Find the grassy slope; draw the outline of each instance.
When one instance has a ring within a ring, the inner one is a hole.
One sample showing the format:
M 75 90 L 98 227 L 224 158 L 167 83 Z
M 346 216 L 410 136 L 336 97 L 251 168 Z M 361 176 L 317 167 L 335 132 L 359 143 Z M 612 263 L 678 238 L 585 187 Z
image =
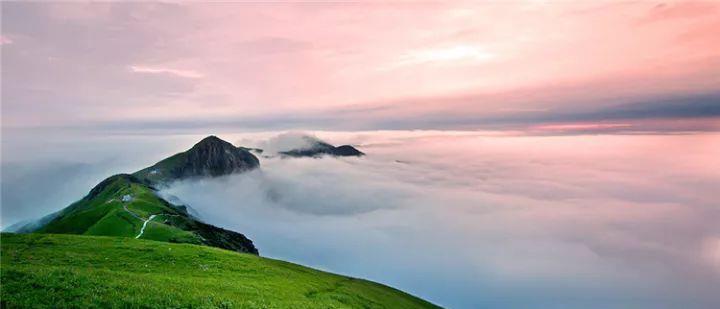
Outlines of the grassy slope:
M 161 161 L 152 166 L 146 168 L 136 172 L 133 175 L 141 179 L 147 180 L 152 183 L 161 183 L 167 179 L 168 177 L 172 177 L 171 172 L 173 169 L 187 160 L 187 152 L 182 152 L 176 154 Z
M 218 308 L 433 308 L 431 304 L 392 288 L 372 282 L 327 273 L 285 262 L 210 247 L 185 244 L 175 244 L 118 237 L 99 237 L 44 234 L 1 234 L 1 291 L 3 308 L 22 307 L 132 307 L 163 308 L 171 307 Z
M 164 204 L 149 187 L 139 184 L 130 182 L 121 177 L 117 177 L 96 196 L 86 197 L 70 206 L 57 218 L 36 232 L 51 233 L 134 237 L 138 235 L 145 219 L 154 214 L 167 214 L 158 216 L 149 222 L 141 238 L 165 241 L 172 239 L 179 242 L 200 243 L 200 240 L 196 234 L 162 223 L 179 214 L 176 210 Z M 123 202 L 122 197 L 127 194 L 132 196 L 132 202 Z M 136 215 L 144 220 L 139 219 L 126 210 L 123 206 Z

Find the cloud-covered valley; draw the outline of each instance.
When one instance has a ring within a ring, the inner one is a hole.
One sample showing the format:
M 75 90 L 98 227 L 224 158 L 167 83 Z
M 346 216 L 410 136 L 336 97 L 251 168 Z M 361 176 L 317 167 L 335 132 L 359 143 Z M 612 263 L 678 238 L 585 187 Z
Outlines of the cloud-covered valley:
M 717 304 L 718 300 L 710 287 L 720 284 L 718 245 L 720 230 L 715 224 L 720 217 L 714 185 L 719 183 L 718 173 L 706 167 L 717 163 L 716 136 L 579 136 L 563 137 L 485 136 L 478 134 L 393 133 L 338 135 L 337 140 L 354 142 L 370 155 L 363 158 L 282 159 L 265 157 L 260 171 L 217 179 L 180 183 L 165 191 L 194 206 L 208 221 L 246 232 L 267 255 L 391 284 L 451 307 L 521 307 L 542 304 L 552 307 L 566 305 L 587 307 L 598 297 L 612 303 L 657 308 L 663 302 Z
M 715 289 L 720 283 L 720 235 L 717 185 L 720 181 L 720 137 L 716 134 L 670 135 L 530 136 L 481 132 L 398 131 L 394 132 L 315 132 L 316 136 L 333 144 L 353 144 L 368 155 L 360 158 L 286 158 L 261 156 L 261 170 L 219 178 L 176 183 L 161 191 L 190 205 L 205 221 L 244 233 L 255 242 L 262 255 L 385 283 L 451 308 L 595 307 L 670 308 L 690 304 L 700 308 L 720 305 Z M 160 147 L 134 158 L 137 169 L 199 140 L 198 136 L 145 136 L 141 143 L 163 140 Z M 242 146 L 271 148 L 292 145 L 298 134 L 259 133 L 219 135 Z M 30 207 L 10 191 L 3 193 L 3 214 L 11 207 Z M 116 161 L 128 165 L 135 146 L 112 147 Z M 94 157 L 112 157 L 95 152 Z M 62 168 L 48 171 L 62 173 Z

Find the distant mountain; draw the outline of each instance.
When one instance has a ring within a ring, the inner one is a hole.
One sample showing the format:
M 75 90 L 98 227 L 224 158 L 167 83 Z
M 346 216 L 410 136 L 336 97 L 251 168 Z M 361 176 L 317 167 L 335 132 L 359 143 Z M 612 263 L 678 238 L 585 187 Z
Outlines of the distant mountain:
M 335 147 L 334 151 L 330 154 L 337 156 L 364 156 L 365 154 L 354 147 L 349 145 L 340 145 L 342 146 Z
M 259 167 L 259 159 L 244 147 L 237 147 L 215 136 L 208 136 L 196 144 L 190 149 L 167 158 L 149 167 L 134 173 L 133 175 L 152 184 L 166 184 L 173 181 L 197 177 L 213 177 L 246 171 Z
M 11 225 L 3 229 L 2 232 L 19 233 L 29 233 L 33 232 L 37 230 L 49 222 L 57 216 L 60 212 L 56 212 L 47 215 L 39 219 L 31 220 L 24 220 Z
M 325 155 L 338 156 L 362 156 L 366 154 L 349 145 L 335 146 L 315 138 L 308 136 L 303 136 L 303 138 L 309 146 L 298 149 L 294 149 L 286 151 L 279 152 L 280 156 L 299 157 L 317 157 Z
M 120 236 L 183 243 L 202 244 L 240 252 L 259 254 L 251 241 L 242 234 L 203 223 L 189 213 L 186 206 L 172 204 L 157 194 L 156 186 L 187 178 L 221 176 L 253 169 L 259 167 L 259 161 L 254 155 L 214 136 L 210 136 L 202 140 L 187 151 L 177 154 L 133 174 L 121 174 L 109 177 L 98 184 L 83 198 L 60 211 L 15 229 L 19 232 Z

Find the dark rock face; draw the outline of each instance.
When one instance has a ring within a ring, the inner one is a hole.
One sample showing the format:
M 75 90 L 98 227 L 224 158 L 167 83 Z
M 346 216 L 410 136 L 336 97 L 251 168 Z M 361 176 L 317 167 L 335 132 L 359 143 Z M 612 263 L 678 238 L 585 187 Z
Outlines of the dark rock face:
M 198 221 L 194 221 L 196 229 L 193 231 L 201 236 L 205 245 L 217 247 L 238 252 L 259 255 L 259 252 L 251 240 L 242 234 Z
M 362 156 L 365 154 L 364 153 L 349 145 L 341 145 L 343 146 L 336 147 L 334 151 L 334 155 L 339 156 Z
M 159 162 L 152 166 L 132 174 L 151 184 L 156 184 L 160 185 L 177 180 L 196 177 L 212 177 L 226 175 L 246 171 L 259 167 L 259 161 L 257 157 L 244 148 L 235 146 L 215 136 L 209 136 L 200 141 L 187 151 L 174 155 Z
M 247 151 L 239 148 L 215 136 L 209 136 L 199 142 L 186 152 L 187 157 L 184 163 L 177 167 L 176 173 L 182 177 L 207 176 L 220 176 L 253 169 L 259 166 L 259 160 L 254 155 Z

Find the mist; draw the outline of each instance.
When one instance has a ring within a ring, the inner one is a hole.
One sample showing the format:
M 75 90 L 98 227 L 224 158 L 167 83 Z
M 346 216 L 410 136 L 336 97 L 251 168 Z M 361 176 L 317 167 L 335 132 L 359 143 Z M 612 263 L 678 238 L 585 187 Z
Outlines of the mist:
M 255 148 L 262 149 L 264 154 L 269 155 L 276 155 L 281 152 L 292 150 L 303 150 L 311 148 L 318 142 L 321 141 L 319 138 L 307 132 L 292 131 L 290 132 L 285 132 L 271 137 L 267 139 L 250 139 L 246 138 L 239 141 L 239 145 L 253 145 Z
M 310 134 L 333 144 L 352 144 L 368 155 L 360 158 L 261 158 L 261 168 L 251 172 L 212 179 L 179 182 L 161 191 L 191 206 L 206 222 L 242 232 L 255 242 L 262 256 L 285 260 L 333 272 L 381 282 L 450 308 L 672 308 L 683 307 L 712 308 L 720 305 L 716 289 L 720 284 L 720 217 L 718 185 L 720 179 L 720 134 L 662 135 L 527 136 L 515 133 L 407 131 L 351 132 L 316 132 Z M 194 144 L 200 135 L 121 137 L 99 142 L 93 153 L 84 155 L 73 138 L 54 142 L 56 155 L 75 159 L 66 164 L 87 164 L 86 168 L 32 169 L 39 160 L 52 161 L 53 154 L 39 158 L 20 155 L 20 147 L 8 162 L 4 152 L 3 169 L 11 163 L 24 177 L 3 178 L 3 226 L 8 212 L 15 221 L 33 215 L 38 217 L 66 206 L 72 198 L 79 199 L 108 171 L 132 172 Z M 238 146 L 283 148 L 297 145 L 299 133 L 263 132 L 218 135 Z M 72 179 L 86 174 L 87 182 L 38 182 L 40 190 L 57 196 L 55 204 L 50 199 L 28 202 L 20 185 L 44 179 Z
M 165 191 L 194 206 L 210 222 L 245 232 L 254 240 L 263 255 L 386 283 L 443 305 L 456 308 L 499 307 L 676 307 L 685 303 L 707 308 L 720 304 L 713 287 L 720 285 L 718 245 L 720 241 L 716 186 L 720 181 L 717 169 L 707 169 L 716 164 L 718 135 L 658 136 L 581 136 L 559 137 L 493 136 L 460 132 L 453 134 L 408 132 L 348 135 L 334 138 L 359 145 L 368 156 L 361 158 L 280 159 L 264 158 L 259 171 L 216 179 L 178 183 Z

